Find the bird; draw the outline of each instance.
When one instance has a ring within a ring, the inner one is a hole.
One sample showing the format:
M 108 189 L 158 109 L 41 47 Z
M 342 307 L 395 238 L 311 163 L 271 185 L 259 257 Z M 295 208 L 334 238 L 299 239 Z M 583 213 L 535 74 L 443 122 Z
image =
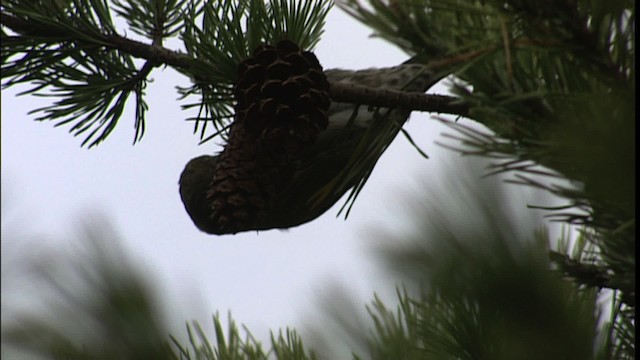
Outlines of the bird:
M 358 191 L 371 173 L 381 155 L 398 133 L 409 117 L 411 110 L 400 108 L 388 109 L 334 101 L 327 110 L 328 122 L 326 128 L 320 131 L 314 143 L 302 153 L 291 177 L 280 187 L 280 191 L 259 220 L 240 228 L 228 229 L 211 220 L 212 204 L 208 200 L 208 196 L 220 156 L 202 155 L 190 160 L 180 175 L 179 192 L 186 211 L 198 229 L 208 234 L 223 235 L 246 231 L 261 231 L 273 229 L 289 229 L 312 221 L 327 211 L 349 190 Z M 397 66 L 356 70 L 330 69 L 323 71 L 329 84 L 359 85 L 371 88 L 423 93 L 442 79 L 424 64 L 404 63 Z

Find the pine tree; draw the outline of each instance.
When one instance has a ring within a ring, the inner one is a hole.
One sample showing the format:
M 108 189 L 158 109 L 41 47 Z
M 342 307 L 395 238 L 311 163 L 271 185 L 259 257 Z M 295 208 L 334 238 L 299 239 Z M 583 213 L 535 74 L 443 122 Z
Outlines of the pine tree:
M 496 159 L 489 172 L 512 172 L 513 183 L 541 188 L 567 200 L 564 208 L 548 209 L 556 220 L 581 227 L 580 237 L 570 253 L 567 238 L 560 242 L 560 248 L 549 252 L 551 261 L 582 289 L 614 289 L 614 303 L 609 342 L 598 356 L 604 358 L 632 358 L 636 351 L 632 343 L 635 324 L 635 227 L 634 212 L 635 125 L 633 121 L 635 105 L 635 3 L 619 2 L 612 6 L 586 1 L 418 1 L 370 2 L 368 7 L 358 1 L 345 1 L 341 7 L 385 38 L 436 69 L 444 68 L 452 74 L 452 90 L 469 105 L 469 117 L 487 127 L 491 132 L 479 131 L 460 122 L 450 124 L 460 135 L 460 152 Z M 438 317 L 437 308 L 456 305 L 452 298 L 444 299 L 436 291 L 426 301 L 416 305 L 418 313 Z M 553 179 L 568 179 L 578 185 L 569 187 L 553 185 Z M 454 326 L 463 324 L 462 318 L 454 318 Z M 459 358 L 453 352 L 439 358 Z M 443 277 L 440 290 L 449 289 Z M 453 316 L 461 316 L 464 312 L 453 310 Z M 450 325 L 451 319 L 439 319 Z M 452 343 L 459 347 L 465 343 Z
M 376 324 L 373 337 L 367 342 L 371 358 L 443 359 L 578 358 L 627 359 L 635 357 L 635 136 L 635 4 L 627 0 L 604 5 L 594 1 L 449 1 L 349 1 L 339 2 L 341 8 L 410 55 L 410 62 L 422 64 L 438 78 L 448 77 L 454 96 L 435 96 L 331 83 L 327 95 L 333 101 L 382 108 L 388 107 L 462 115 L 458 122 L 445 122 L 458 134 L 456 152 L 495 159 L 489 173 L 512 173 L 512 183 L 544 189 L 568 201 L 566 207 L 547 209 L 554 219 L 579 228 L 578 240 L 561 239 L 559 248 L 546 252 L 549 240 L 545 233 L 536 234 L 536 245 L 516 246 L 504 228 L 518 225 L 495 220 L 505 218 L 501 212 L 488 212 L 484 218 L 490 226 L 476 235 L 486 247 L 465 244 L 451 251 L 444 244 L 458 241 L 447 232 L 419 235 L 422 241 L 431 236 L 442 248 L 389 254 L 390 264 L 412 264 L 412 275 L 429 286 L 417 296 L 399 290 L 400 305 L 396 315 L 377 299 L 369 309 Z M 184 96 L 200 96 L 197 128 L 204 142 L 218 136 L 232 143 L 233 98 L 238 64 L 250 58 L 253 50 L 264 44 L 271 46 L 286 38 L 309 52 L 320 38 L 328 3 L 319 1 L 296 6 L 286 2 L 226 1 L 205 3 L 181 1 L 114 1 L 113 6 L 101 0 L 75 0 L 67 1 L 4 1 L 2 5 L 2 74 L 5 87 L 21 83 L 34 83 L 31 93 L 42 93 L 48 86 L 56 90 L 61 100 L 43 109 L 41 118 L 71 124 L 75 135 L 87 134 L 84 144 L 97 145 L 111 133 L 121 115 L 128 95 L 136 97 L 136 142 L 144 134 L 146 80 L 155 66 L 170 65 L 193 79 L 193 87 L 181 90 Z M 377 162 L 356 151 L 331 188 L 322 187 L 321 193 L 352 190 L 351 204 Z M 359 140 L 379 156 L 399 130 L 380 115 L 371 133 Z M 239 338 L 233 325 L 225 341 L 218 322 L 217 349 L 238 348 L 237 358 L 263 358 L 267 356 Z M 273 339 L 273 350 L 278 358 L 306 358 L 307 354 L 294 332 Z M 596 328 L 596 298 L 604 290 L 613 291 L 612 312 L 604 327 Z M 119 36 L 114 29 L 111 10 L 126 18 L 131 30 L 150 40 L 151 46 Z M 269 157 L 276 179 L 286 178 L 299 159 Z M 162 48 L 163 40 L 182 31 L 186 54 Z M 225 357 L 197 344 L 200 333 L 191 341 L 194 351 L 216 359 Z M 554 179 L 569 180 L 576 186 L 554 186 Z M 131 58 L 144 58 L 147 62 L 138 70 Z M 467 118 L 483 125 L 487 131 L 468 126 Z M 190 358 L 185 348 L 178 344 L 180 356 Z

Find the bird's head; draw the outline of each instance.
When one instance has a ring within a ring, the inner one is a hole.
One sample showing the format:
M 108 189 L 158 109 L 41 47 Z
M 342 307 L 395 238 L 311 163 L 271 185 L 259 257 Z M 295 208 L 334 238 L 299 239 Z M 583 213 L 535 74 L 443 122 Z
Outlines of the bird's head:
M 181 198 L 187 212 L 196 226 L 202 231 L 212 234 L 220 234 L 221 232 L 217 225 L 210 219 L 211 209 L 206 196 L 207 192 L 210 188 L 216 166 L 216 157 L 212 156 L 203 155 L 190 160 L 185 167 L 180 177 L 179 184 L 179 189 Z

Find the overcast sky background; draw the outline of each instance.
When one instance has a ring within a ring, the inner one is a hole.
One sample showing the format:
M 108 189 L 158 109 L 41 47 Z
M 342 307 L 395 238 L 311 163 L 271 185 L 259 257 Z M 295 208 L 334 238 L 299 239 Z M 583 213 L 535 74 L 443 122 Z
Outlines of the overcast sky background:
M 287 326 L 301 327 L 317 314 L 314 309 L 333 283 L 340 283 L 363 305 L 370 302 L 375 291 L 391 304 L 395 298 L 394 281 L 384 277 L 370 249 L 376 240 L 372 229 L 385 228 L 401 234 L 408 224 L 404 219 L 409 210 L 405 205 L 418 183 L 425 188 L 441 186 L 447 169 L 466 164 L 456 153 L 433 144 L 445 132 L 452 132 L 426 114 L 414 113 L 406 126 L 415 141 L 431 158 L 425 161 L 401 134 L 381 159 L 347 221 L 335 217 L 343 200 L 317 220 L 285 232 L 276 230 L 217 237 L 199 232 L 186 214 L 178 194 L 178 177 L 188 160 L 199 155 L 217 152 L 219 148 L 210 143 L 200 146 L 191 124 L 184 121 L 188 114 L 181 110 L 174 86 L 188 84 L 188 80 L 170 69 L 156 69 L 147 91 L 148 114 L 145 138 L 137 145 L 131 146 L 134 133 L 132 115 L 124 116 L 115 131 L 104 143 L 90 150 L 80 147 L 81 138 L 74 138 L 68 132 L 69 127 L 54 128 L 52 122 L 36 123 L 28 112 L 51 101 L 30 96 L 15 97 L 16 93 L 27 88 L 12 88 L 2 91 L 2 174 L 3 230 L 44 235 L 49 243 L 63 249 L 87 214 L 97 214 L 113 224 L 123 239 L 125 249 L 137 265 L 153 276 L 157 290 L 167 297 L 177 323 L 174 334 L 184 332 L 184 321 L 194 318 L 210 330 L 210 317 L 216 310 L 225 315 L 229 310 L 236 321 L 246 324 L 258 338 L 266 339 L 269 330 Z M 325 69 L 337 67 L 351 69 L 397 65 L 409 57 L 383 40 L 369 38 L 371 31 L 335 7 L 328 16 L 324 35 L 315 52 Z M 40 237 L 37 243 L 24 236 L 2 237 L 2 261 L 6 261 L 5 249 L 14 255 L 47 247 Z M 525 213 L 524 203 L 536 203 L 536 192 L 514 192 L 515 201 Z M 440 85 L 432 89 L 431 93 L 446 93 L 446 89 Z

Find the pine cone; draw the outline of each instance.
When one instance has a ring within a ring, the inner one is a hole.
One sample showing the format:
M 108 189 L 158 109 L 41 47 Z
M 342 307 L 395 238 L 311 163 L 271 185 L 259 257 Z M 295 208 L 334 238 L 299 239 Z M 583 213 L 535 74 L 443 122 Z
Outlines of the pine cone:
M 277 196 L 291 180 L 303 152 L 313 145 L 319 133 L 328 126 L 327 113 L 330 103 L 328 95 L 329 84 L 314 53 L 300 50 L 292 41 L 282 40 L 276 46 L 264 45 L 256 49 L 253 56 L 239 65 L 239 79 L 234 89 L 236 116 L 230 130 L 228 141 L 217 162 L 210 188 L 206 195 L 212 224 L 204 231 L 216 233 L 233 233 L 258 227 L 265 219 L 267 209 L 271 208 Z

